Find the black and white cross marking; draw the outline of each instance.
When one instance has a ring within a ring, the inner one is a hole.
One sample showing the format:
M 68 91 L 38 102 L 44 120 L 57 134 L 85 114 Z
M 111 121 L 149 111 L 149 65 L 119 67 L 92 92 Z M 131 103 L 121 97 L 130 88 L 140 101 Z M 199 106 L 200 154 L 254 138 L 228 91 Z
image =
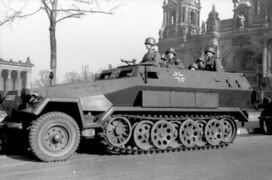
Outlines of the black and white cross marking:
M 182 73 L 175 71 L 173 75 L 175 79 L 176 79 L 180 82 L 184 83 L 185 78 L 186 79 Z

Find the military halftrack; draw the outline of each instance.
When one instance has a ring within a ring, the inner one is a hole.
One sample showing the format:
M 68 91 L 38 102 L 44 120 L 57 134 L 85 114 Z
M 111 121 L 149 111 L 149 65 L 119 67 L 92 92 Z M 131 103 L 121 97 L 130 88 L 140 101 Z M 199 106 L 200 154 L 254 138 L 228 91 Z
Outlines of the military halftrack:
M 16 128 L 26 133 L 29 144 L 29 148 L 38 159 L 48 162 L 66 160 L 77 150 L 81 138 L 98 138 L 108 151 L 124 154 L 162 152 L 167 152 L 183 150 L 213 148 L 226 146 L 234 141 L 237 131 L 236 121 L 247 122 L 247 115 L 243 110 L 251 95 L 251 88 L 245 77 L 239 73 L 216 72 L 183 70 L 176 68 L 167 68 L 157 67 L 147 64 L 134 64 L 103 71 L 93 82 L 65 85 L 59 85 L 28 91 L 8 93 L 3 101 L 2 106 L 7 116 L 1 123 L 2 130 L 7 131 L 12 128 Z

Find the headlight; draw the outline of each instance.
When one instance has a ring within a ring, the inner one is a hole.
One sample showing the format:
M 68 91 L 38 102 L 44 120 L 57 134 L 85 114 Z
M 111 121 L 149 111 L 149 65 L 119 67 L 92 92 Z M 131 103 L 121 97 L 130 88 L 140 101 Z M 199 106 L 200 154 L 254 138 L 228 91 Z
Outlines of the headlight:
M 0 110 L 0 122 L 1 122 L 7 117 L 7 113 L 4 111 Z

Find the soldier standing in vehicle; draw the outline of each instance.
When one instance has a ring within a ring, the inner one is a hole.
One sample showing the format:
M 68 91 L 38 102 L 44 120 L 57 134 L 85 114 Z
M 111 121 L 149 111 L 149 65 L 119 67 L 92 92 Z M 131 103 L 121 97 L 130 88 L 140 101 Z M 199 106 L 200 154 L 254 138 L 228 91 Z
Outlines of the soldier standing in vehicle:
M 162 62 L 162 66 L 165 67 L 177 67 L 183 69 L 185 69 L 185 67 L 183 63 L 182 64 L 181 60 L 176 57 L 176 53 L 174 48 L 169 48 L 165 53 L 165 58 L 163 59 L 164 61 Z
M 148 52 L 145 54 L 141 62 L 142 63 L 155 63 L 153 64 L 158 65 L 160 61 L 161 57 L 159 53 L 155 49 L 156 42 L 155 38 L 151 37 L 147 37 L 149 38 L 146 38 L 145 43 L 146 48 Z
M 205 51 L 205 55 L 204 66 L 203 66 L 205 70 L 212 71 L 224 71 L 222 64 L 220 60 L 220 59 L 215 57 L 215 53 L 214 49 L 210 47 L 211 48 L 209 48 Z
M 197 58 L 195 64 L 197 64 L 197 69 L 199 70 L 216 71 L 224 71 L 224 69 L 220 60 L 220 59 L 215 57 L 215 53 L 214 49 L 210 47 L 205 52 L 205 56 L 204 60 L 202 57 Z

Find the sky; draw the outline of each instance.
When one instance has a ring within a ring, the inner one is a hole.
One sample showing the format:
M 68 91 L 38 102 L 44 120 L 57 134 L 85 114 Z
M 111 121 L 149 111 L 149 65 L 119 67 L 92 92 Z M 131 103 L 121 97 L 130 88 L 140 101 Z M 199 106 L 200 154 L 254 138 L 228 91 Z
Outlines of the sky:
M 120 59 L 130 60 L 135 59 L 139 62 L 146 51 L 144 44 L 145 38 L 151 36 L 157 39 L 159 30 L 162 24 L 163 16 L 162 4 L 163 0 L 110 0 L 104 8 L 113 7 L 116 5 L 122 5 L 115 10 L 113 15 L 99 14 L 91 14 L 79 19 L 71 19 L 64 21 L 57 25 L 57 79 L 60 83 L 68 71 L 81 72 L 83 66 L 88 65 L 90 71 L 95 72 L 108 67 L 109 64 L 116 66 L 120 65 Z M 45 13 L 42 12 L 34 16 L 19 20 L 14 21 L 11 25 L 0 26 L 0 57 L 6 60 L 13 59 L 15 62 L 20 60 L 25 61 L 28 56 L 34 65 L 32 72 L 32 81 L 34 81 L 37 75 L 40 70 L 50 70 L 50 54 L 49 33 L 48 29 L 49 25 L 48 19 Z M 232 0 L 201 0 L 201 20 L 206 21 L 214 3 L 220 19 L 225 19 L 232 18 L 233 14 L 233 5 Z

